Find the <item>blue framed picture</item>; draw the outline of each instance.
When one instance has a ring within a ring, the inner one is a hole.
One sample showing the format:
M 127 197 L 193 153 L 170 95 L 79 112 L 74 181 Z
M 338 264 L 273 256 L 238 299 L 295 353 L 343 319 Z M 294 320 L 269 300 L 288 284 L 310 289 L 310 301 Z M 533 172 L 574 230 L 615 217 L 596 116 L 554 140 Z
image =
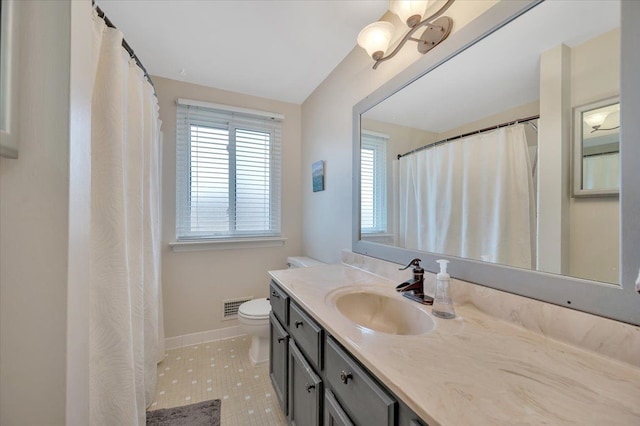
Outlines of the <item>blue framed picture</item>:
M 312 176 L 313 192 L 318 192 L 324 190 L 324 161 L 320 160 L 312 164 Z

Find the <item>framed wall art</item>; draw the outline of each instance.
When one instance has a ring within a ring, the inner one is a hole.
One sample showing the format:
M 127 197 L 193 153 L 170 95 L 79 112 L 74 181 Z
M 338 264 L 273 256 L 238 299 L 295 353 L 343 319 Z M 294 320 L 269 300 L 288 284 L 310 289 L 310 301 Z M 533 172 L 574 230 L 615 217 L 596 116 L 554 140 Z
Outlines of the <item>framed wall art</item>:
M 324 161 L 320 160 L 312 164 L 312 180 L 313 192 L 317 192 L 325 190 L 324 179 Z

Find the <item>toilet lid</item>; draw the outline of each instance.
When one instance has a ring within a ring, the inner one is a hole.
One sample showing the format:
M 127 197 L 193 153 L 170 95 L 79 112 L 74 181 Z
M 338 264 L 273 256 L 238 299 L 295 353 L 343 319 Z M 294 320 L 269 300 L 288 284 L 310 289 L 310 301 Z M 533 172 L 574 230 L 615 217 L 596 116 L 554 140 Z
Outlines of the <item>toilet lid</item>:
M 264 318 L 268 317 L 271 309 L 270 302 L 265 298 L 261 298 L 248 301 L 240 305 L 238 311 L 239 315 L 246 317 L 255 318 Z

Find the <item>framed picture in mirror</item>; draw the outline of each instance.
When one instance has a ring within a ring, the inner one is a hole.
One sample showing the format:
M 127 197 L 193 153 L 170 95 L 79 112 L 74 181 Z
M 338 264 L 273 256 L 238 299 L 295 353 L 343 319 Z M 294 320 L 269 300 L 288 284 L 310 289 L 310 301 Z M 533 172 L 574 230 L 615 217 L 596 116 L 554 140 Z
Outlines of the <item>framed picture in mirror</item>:
M 573 197 L 582 197 L 618 196 L 620 183 L 620 104 L 619 97 L 613 97 L 574 108 L 573 177 Z

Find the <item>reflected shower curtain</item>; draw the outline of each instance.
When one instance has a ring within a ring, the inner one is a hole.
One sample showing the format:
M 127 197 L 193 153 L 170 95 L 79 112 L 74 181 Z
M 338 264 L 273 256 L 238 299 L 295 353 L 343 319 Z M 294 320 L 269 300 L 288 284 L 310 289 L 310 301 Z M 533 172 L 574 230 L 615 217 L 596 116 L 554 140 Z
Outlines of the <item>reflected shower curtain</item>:
M 583 157 L 583 189 L 608 190 L 619 188 L 619 164 L 620 160 L 618 151 L 614 153 L 603 154 L 586 157 Z
M 527 268 L 532 266 L 532 228 L 534 224 L 533 183 L 524 126 L 519 124 L 456 140 L 403 157 L 398 162 L 399 242 L 402 247 Z
M 107 28 L 94 12 L 94 64 L 95 76 L 91 116 L 92 138 L 91 212 L 90 339 L 90 425 L 145 425 L 145 409 L 154 397 L 162 324 L 159 310 L 160 292 L 160 138 L 157 100 L 150 85 L 145 79 L 142 72 L 121 46 L 123 36 L 118 30 Z

